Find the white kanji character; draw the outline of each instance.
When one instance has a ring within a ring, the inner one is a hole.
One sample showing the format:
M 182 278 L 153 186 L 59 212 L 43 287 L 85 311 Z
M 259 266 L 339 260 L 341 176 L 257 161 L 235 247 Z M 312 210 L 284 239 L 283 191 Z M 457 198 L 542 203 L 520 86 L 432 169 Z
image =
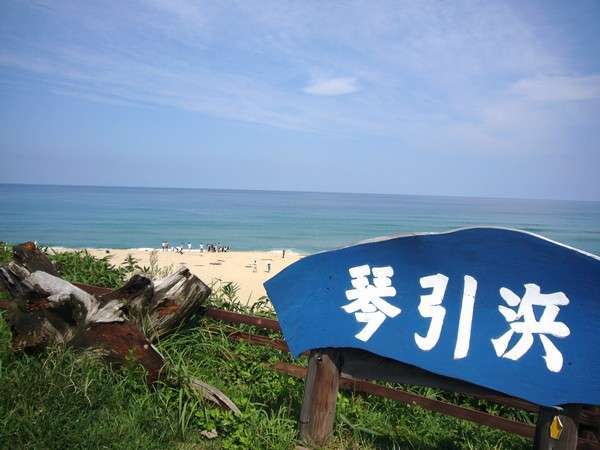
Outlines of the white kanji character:
M 439 273 L 438 274 L 422 277 L 420 279 L 421 288 L 432 288 L 431 294 L 421 295 L 418 310 L 422 317 L 431 318 L 430 325 L 426 336 L 424 337 L 414 332 L 414 338 L 417 345 L 421 350 L 428 351 L 432 349 L 438 342 L 446 313 L 446 309 L 441 305 L 444 297 L 448 281 L 448 277 Z
M 354 337 L 365 342 L 369 340 L 374 333 L 385 320 L 386 316 L 392 318 L 398 315 L 402 311 L 384 300 L 383 297 L 392 297 L 396 295 L 396 290 L 391 285 L 391 278 L 393 275 L 393 268 L 389 266 L 383 267 L 373 267 L 371 271 L 370 265 L 363 265 L 350 268 L 349 273 L 352 278 L 351 282 L 353 289 L 345 291 L 346 298 L 353 301 L 341 307 L 348 313 L 354 313 L 357 321 L 367 325 Z M 373 275 L 373 284 L 370 284 L 368 276 Z
M 504 287 L 500 289 L 500 294 L 506 303 L 511 307 L 519 307 L 515 310 L 501 305 L 497 306 L 499 311 L 509 323 L 510 329 L 500 337 L 491 340 L 497 356 L 515 360 L 520 359 L 530 348 L 534 341 L 534 334 L 538 335 L 545 351 L 544 359 L 549 370 L 553 372 L 558 372 L 562 369 L 563 358 L 561 353 L 546 334 L 560 338 L 569 337 L 570 331 L 566 324 L 555 321 L 560 310 L 559 306 L 568 305 L 570 301 L 562 291 L 549 294 L 541 294 L 539 285 L 528 283 L 525 287 L 525 293 L 522 298 L 509 289 Z M 521 334 L 520 338 L 512 348 L 507 351 L 511 339 L 514 333 Z M 536 318 L 533 306 L 544 306 L 539 322 Z
M 444 275 L 440 273 L 419 278 L 421 287 L 432 289 L 431 293 L 420 296 L 420 302 L 418 310 L 422 317 L 431 318 L 431 322 L 426 336 L 422 336 L 416 333 L 414 335 L 415 342 L 420 349 L 424 351 L 429 351 L 436 345 L 439 340 L 446 312 L 442 304 L 449 279 Z M 464 285 L 458 331 L 454 354 L 454 359 L 461 359 L 467 356 L 469 350 L 472 318 L 477 286 L 476 279 L 468 275 L 464 275 Z

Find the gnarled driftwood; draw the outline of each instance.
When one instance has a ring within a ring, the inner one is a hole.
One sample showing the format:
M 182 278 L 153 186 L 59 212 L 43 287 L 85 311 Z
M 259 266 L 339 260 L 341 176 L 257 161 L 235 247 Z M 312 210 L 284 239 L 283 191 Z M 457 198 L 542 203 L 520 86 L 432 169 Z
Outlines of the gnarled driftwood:
M 142 275 L 134 275 L 125 285 L 118 289 L 94 295 L 60 278 L 52 262 L 32 242 L 14 246 L 14 261 L 0 266 L 0 282 L 10 294 L 12 301 L 3 304 L 8 310 L 8 320 L 13 336 L 13 349 L 18 350 L 36 350 L 55 343 L 66 344 L 77 348 L 98 351 L 111 363 L 123 364 L 127 360 L 134 359 L 148 369 L 148 382 L 154 382 L 161 376 L 166 366 L 164 358 L 153 345 L 152 341 L 173 331 L 200 310 L 202 304 L 210 294 L 210 288 L 186 268 L 182 268 L 175 273 L 163 279 L 154 281 Z M 192 388 L 205 398 L 236 413 L 240 413 L 233 402 L 219 390 L 197 379 L 192 379 L 189 383 Z

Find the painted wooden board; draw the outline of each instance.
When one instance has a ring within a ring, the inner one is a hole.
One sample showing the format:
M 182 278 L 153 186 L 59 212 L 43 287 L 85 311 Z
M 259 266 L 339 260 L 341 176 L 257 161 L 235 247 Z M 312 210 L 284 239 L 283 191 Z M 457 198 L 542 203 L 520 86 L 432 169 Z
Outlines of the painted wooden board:
M 487 227 L 454 230 L 446 233 L 409 235 L 372 241 L 303 258 L 266 282 L 265 287 L 276 310 L 283 333 L 292 353 L 296 356 L 307 350 L 326 347 L 362 349 L 442 375 L 462 380 L 547 406 L 569 403 L 600 404 L 600 257 L 522 231 Z

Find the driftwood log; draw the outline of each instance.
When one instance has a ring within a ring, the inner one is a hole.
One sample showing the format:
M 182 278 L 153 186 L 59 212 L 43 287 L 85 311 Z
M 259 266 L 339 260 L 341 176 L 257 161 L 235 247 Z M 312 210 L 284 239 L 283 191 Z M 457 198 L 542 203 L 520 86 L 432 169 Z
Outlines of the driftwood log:
M 147 369 L 149 384 L 163 377 L 168 367 L 164 358 L 152 344 L 157 339 L 177 329 L 201 309 L 203 302 L 210 296 L 211 289 L 185 267 L 163 279 L 154 281 L 142 275 L 135 275 L 120 289 L 93 294 L 59 277 L 59 273 L 47 256 L 32 243 L 28 242 L 13 247 L 13 261 L 0 266 L 0 283 L 9 293 L 11 300 L 0 305 L 4 309 L 8 310 L 7 319 L 13 335 L 12 346 L 15 351 L 36 351 L 53 344 L 64 344 L 80 349 L 92 350 L 101 354 L 111 363 L 121 365 L 130 360 L 135 360 Z M 190 379 L 190 387 L 212 402 L 238 413 L 238 409 L 229 398 L 217 389 L 197 379 Z

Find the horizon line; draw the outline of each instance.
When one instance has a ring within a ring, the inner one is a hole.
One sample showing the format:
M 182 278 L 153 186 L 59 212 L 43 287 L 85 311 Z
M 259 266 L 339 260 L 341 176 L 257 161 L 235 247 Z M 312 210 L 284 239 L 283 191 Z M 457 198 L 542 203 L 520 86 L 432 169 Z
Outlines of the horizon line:
M 457 195 L 445 194 L 426 194 L 404 193 L 361 192 L 295 190 L 289 189 L 268 189 L 246 188 L 228 188 L 206 187 L 148 186 L 98 185 L 100 184 L 65 184 L 43 183 L 20 183 L 0 182 L 0 186 L 4 185 L 11 186 L 67 187 L 98 188 L 144 189 L 196 190 L 231 191 L 267 192 L 284 193 L 325 194 L 362 195 L 396 196 L 413 197 L 432 197 L 455 198 L 485 199 L 496 200 L 523 200 L 546 201 L 569 202 L 596 203 L 600 203 L 600 200 L 578 199 L 566 198 L 562 199 L 545 197 L 526 197 L 492 196 Z

